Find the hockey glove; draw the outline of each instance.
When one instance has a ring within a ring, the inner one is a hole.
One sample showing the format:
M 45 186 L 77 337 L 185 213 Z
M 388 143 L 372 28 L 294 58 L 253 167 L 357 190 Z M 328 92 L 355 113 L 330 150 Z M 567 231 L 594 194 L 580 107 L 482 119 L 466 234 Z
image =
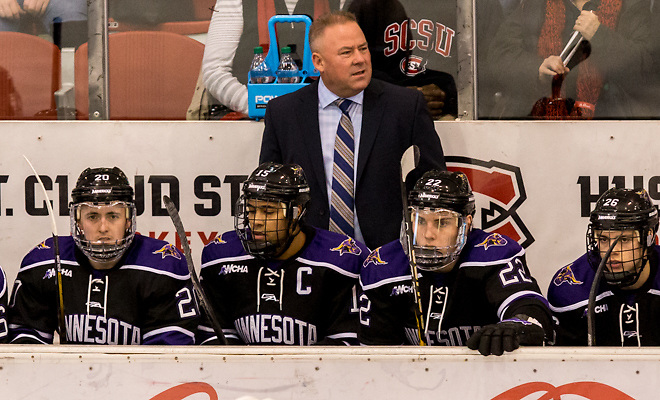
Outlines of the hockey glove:
M 542 345 L 544 342 L 544 330 L 541 324 L 535 319 L 518 313 L 514 318 L 505 320 L 498 323 L 485 326 L 473 334 L 469 339 L 467 343 L 468 348 L 479 351 L 483 356 L 494 355 L 499 356 L 505 352 L 510 352 L 516 349 L 521 345 Z

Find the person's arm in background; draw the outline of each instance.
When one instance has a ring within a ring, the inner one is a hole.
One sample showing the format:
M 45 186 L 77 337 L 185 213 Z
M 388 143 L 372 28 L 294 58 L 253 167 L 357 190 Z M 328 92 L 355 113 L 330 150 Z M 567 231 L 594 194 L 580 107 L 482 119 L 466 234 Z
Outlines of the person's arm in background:
M 242 0 L 217 0 L 207 36 L 202 66 L 203 82 L 209 92 L 219 101 L 230 109 L 247 114 L 248 110 L 248 98 L 247 87 L 239 82 L 237 78 L 233 75 L 232 66 L 244 25 Z

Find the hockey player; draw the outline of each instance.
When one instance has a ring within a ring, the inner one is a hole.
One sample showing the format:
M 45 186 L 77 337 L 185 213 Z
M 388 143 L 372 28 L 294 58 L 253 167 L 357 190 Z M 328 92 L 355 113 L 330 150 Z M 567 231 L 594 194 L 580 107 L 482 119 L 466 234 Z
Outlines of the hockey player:
M 587 232 L 587 252 L 575 261 L 560 269 L 554 276 L 549 286 L 548 297 L 557 325 L 557 345 L 587 345 L 588 318 L 587 313 L 589 295 L 597 268 L 616 237 L 621 236 L 605 264 L 602 278 L 596 293 L 595 316 L 595 344 L 606 346 L 660 346 L 660 332 L 657 328 L 657 322 L 660 311 L 660 279 L 658 275 L 659 251 L 655 243 L 658 226 L 658 210 L 644 189 L 621 189 L 613 188 L 606 191 L 598 200 L 590 216 L 590 222 Z
M 9 333 L 7 320 L 6 316 L 8 300 L 8 292 L 7 279 L 4 271 L 0 266 L 0 343 L 6 343 L 9 338 Z
M 165 242 L 136 234 L 134 192 L 125 175 L 118 167 L 86 169 L 82 172 L 72 193 L 70 208 L 71 236 L 59 236 L 63 301 L 66 337 L 60 340 L 76 344 L 170 344 L 175 345 L 194 344 L 194 333 L 199 321 L 189 273 L 184 257 L 174 246 Z M 59 307 L 53 239 L 49 238 L 38 245 L 25 256 L 14 285 L 9 313 L 11 343 L 53 343 L 53 332 L 57 329 Z
M 409 195 L 409 207 L 412 224 L 412 238 L 403 233 L 401 239 L 387 244 L 373 251 L 364 264 L 360 277 L 363 292 L 360 298 L 360 320 L 359 339 L 361 343 L 371 345 L 420 344 L 420 337 L 415 314 L 414 288 L 410 264 L 411 254 L 406 254 L 409 240 L 418 270 L 419 294 L 422 306 L 421 339 L 428 345 L 463 346 L 478 350 L 485 355 L 500 355 L 524 345 L 543 345 L 545 338 L 551 340 L 553 336 L 550 312 L 534 278 L 530 275 L 525 259 L 525 251 L 512 239 L 496 233 L 488 233 L 478 229 L 472 229 L 475 201 L 467 179 L 464 173 L 432 170 L 425 173 L 416 183 Z
M 360 268 L 369 252 L 366 246 L 347 236 L 309 226 L 303 222 L 310 198 L 308 185 L 301 167 L 294 164 L 285 165 L 269 162 L 260 165 L 243 184 L 242 195 L 236 203 L 235 231 L 226 232 L 205 247 L 202 254 L 201 280 L 203 288 L 214 308 L 229 344 L 292 345 L 335 344 L 355 344 L 357 335 L 357 299 L 356 292 Z M 207 343 L 216 343 L 209 327 L 202 327 Z

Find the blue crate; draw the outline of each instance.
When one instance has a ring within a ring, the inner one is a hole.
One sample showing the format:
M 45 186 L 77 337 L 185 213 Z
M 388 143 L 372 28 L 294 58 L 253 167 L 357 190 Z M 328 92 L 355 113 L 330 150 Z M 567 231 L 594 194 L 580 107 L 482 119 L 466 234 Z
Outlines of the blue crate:
M 270 40 L 270 47 L 266 59 L 266 63 L 271 70 L 275 73 L 279 65 L 279 50 L 276 39 L 275 28 L 275 23 L 306 23 L 302 70 L 298 71 L 301 78 L 301 83 L 279 83 L 276 81 L 269 84 L 254 84 L 250 83 L 251 73 L 248 73 L 248 101 L 249 109 L 248 113 L 249 117 L 259 120 L 264 117 L 267 103 L 271 99 L 289 93 L 293 92 L 307 85 L 309 83 L 303 83 L 307 77 L 318 77 L 319 73 L 314 67 L 312 62 L 311 51 L 309 44 L 309 31 L 312 23 L 311 18 L 305 15 L 275 15 L 269 19 L 268 25 Z

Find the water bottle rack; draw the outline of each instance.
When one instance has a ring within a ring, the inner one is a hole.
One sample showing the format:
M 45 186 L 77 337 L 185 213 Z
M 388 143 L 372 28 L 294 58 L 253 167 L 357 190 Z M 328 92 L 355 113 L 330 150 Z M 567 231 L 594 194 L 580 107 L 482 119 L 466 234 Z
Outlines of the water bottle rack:
M 277 78 L 274 83 L 264 84 L 250 84 L 251 72 L 248 72 L 248 102 L 249 108 L 248 113 L 249 117 L 259 120 L 264 117 L 267 103 L 273 98 L 289 93 L 293 92 L 309 84 L 304 82 L 309 77 L 318 77 L 319 73 L 314 68 L 311 57 L 311 50 L 309 44 L 309 31 L 312 23 L 311 18 L 305 15 L 275 15 L 269 19 L 268 25 L 270 42 L 269 50 L 265 60 L 266 63 L 274 75 L 279 65 L 279 49 L 276 38 L 275 27 L 275 23 L 306 23 L 305 36 L 302 65 L 298 75 L 301 79 L 301 83 L 278 83 Z

